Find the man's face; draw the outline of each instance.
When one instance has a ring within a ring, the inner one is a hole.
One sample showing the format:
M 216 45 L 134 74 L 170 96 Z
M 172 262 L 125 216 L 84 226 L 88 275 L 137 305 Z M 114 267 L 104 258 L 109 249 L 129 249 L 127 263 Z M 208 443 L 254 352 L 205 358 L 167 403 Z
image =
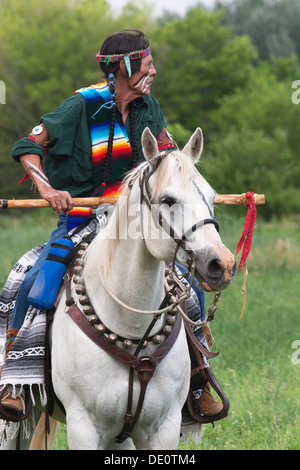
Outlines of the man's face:
M 139 71 L 132 75 L 132 76 L 129 80 L 129 86 L 135 90 L 140 96 L 142 96 L 150 94 L 151 84 L 152 86 L 153 79 L 157 72 L 153 64 L 152 54 L 148 56 L 143 58 L 142 57 L 141 67 Z

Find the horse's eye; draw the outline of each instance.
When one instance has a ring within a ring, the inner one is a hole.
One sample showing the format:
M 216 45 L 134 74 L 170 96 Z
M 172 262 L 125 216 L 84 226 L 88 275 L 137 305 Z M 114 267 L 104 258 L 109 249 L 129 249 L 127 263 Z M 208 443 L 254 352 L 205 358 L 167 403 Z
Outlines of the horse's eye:
M 165 196 L 162 196 L 160 200 L 160 204 L 165 204 L 169 206 L 169 207 L 173 206 L 177 202 L 175 198 L 173 196 L 167 195 L 163 195 Z

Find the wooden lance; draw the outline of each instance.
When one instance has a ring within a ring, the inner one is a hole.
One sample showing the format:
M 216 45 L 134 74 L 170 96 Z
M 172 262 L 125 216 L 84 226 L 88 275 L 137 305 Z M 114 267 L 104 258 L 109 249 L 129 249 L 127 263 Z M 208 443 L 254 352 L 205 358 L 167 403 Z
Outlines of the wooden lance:
M 5 199 L 0 199 L 0 210 L 19 208 L 41 208 L 50 207 L 50 203 L 44 199 L 24 199 L 20 200 L 14 199 L 9 200 Z M 116 204 L 118 200 L 118 197 L 87 197 L 83 198 L 73 198 L 75 208 L 76 207 L 88 207 L 97 206 L 105 204 Z M 247 200 L 244 193 L 242 194 L 219 194 L 215 196 L 214 204 L 219 205 L 219 204 L 228 205 L 243 205 L 247 206 Z M 254 194 L 255 204 L 257 205 L 261 205 L 265 204 L 265 194 Z

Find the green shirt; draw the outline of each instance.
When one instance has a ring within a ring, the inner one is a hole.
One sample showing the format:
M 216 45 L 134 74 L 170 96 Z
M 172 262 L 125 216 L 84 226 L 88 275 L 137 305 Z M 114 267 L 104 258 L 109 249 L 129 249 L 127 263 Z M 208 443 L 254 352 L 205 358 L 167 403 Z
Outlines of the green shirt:
M 86 103 L 80 93 L 69 98 L 61 104 L 58 109 L 41 117 L 41 122 L 45 125 L 51 142 L 47 145 L 46 153 L 44 157 L 43 168 L 51 184 L 55 189 L 68 191 L 72 197 L 90 195 L 93 190 L 93 173 L 91 139 L 89 130 Z M 158 102 L 151 94 L 136 101 L 136 134 L 141 162 L 144 159 L 141 142 L 142 131 L 148 126 L 156 138 L 167 125 Z M 19 157 L 25 154 L 37 154 L 43 159 L 43 148 L 26 137 L 16 142 L 12 148 L 12 157 L 19 162 Z M 128 116 L 125 123 L 126 131 L 131 142 L 130 121 Z M 121 120 L 122 116 L 117 108 L 117 119 Z M 121 179 L 126 175 L 119 175 Z

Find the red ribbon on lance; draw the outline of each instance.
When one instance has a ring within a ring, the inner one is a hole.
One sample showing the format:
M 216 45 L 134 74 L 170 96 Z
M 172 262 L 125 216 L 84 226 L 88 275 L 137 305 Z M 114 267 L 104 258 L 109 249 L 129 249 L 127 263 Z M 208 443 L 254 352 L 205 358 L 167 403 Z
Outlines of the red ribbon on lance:
M 239 271 L 244 265 L 244 280 L 241 292 L 244 296 L 244 300 L 241 314 L 239 320 L 240 321 L 244 314 L 246 302 L 246 284 L 248 272 L 247 267 L 246 261 L 251 249 L 253 233 L 253 228 L 255 223 L 256 217 L 256 212 L 255 196 L 253 192 L 248 192 L 243 195 L 243 204 L 248 207 L 248 211 L 246 217 L 242 235 L 238 243 L 236 251 L 236 256 L 244 244 L 242 255 L 239 266 Z
M 242 235 L 238 243 L 236 251 L 236 255 L 238 254 L 244 244 L 242 255 L 239 266 L 239 271 L 245 263 L 250 251 L 252 243 L 253 229 L 255 223 L 256 217 L 256 213 L 255 196 L 253 192 L 247 192 L 245 195 L 245 203 L 244 205 L 248 206 L 248 211 L 246 217 Z

